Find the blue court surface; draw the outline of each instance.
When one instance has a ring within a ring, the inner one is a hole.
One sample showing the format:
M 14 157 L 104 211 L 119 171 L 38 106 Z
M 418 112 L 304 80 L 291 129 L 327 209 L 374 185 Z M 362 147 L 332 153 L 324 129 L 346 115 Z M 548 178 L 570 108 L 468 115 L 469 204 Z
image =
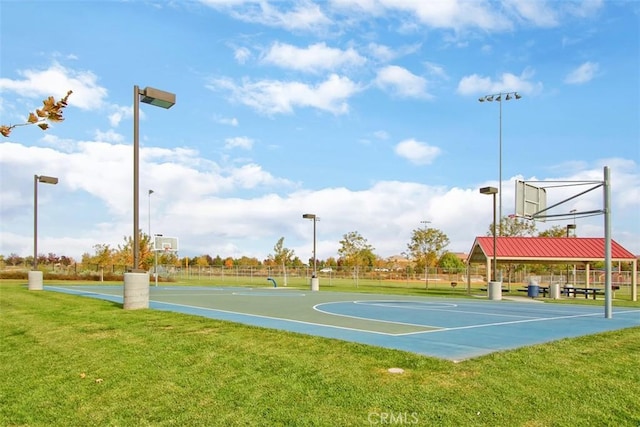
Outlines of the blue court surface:
M 607 331 L 640 326 L 640 309 L 620 307 L 614 307 L 611 319 L 605 319 L 603 304 L 598 306 L 539 302 L 524 299 L 495 301 L 480 299 L 400 296 L 328 292 L 315 292 L 282 288 L 259 288 L 151 286 L 149 298 L 151 309 L 171 311 L 269 328 L 277 329 L 401 350 L 454 361 L 460 361 L 504 350 Z M 44 290 L 62 292 L 123 303 L 123 286 L 62 286 L 48 285 Z

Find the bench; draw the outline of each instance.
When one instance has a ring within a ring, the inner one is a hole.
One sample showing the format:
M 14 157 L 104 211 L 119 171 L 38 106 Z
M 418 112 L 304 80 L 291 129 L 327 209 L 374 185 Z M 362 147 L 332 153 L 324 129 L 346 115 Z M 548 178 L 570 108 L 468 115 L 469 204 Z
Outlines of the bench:
M 597 295 L 604 295 L 604 290 L 600 288 L 573 287 L 563 287 L 563 293 L 565 293 L 567 297 L 573 296 L 575 298 L 579 294 L 584 295 L 587 300 L 590 294 L 595 301 Z

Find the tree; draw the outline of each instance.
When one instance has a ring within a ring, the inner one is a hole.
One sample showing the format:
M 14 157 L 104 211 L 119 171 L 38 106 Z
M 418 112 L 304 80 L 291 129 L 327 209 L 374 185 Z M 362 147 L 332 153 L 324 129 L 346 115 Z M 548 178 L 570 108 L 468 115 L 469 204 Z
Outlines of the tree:
M 140 230 L 139 248 L 140 266 L 135 267 L 148 271 L 154 263 L 154 255 L 152 249 L 152 242 L 150 236 Z M 133 266 L 133 238 L 130 236 L 124 236 L 124 245 L 118 245 L 118 249 L 114 252 L 114 261 L 117 261 L 120 265 Z
M 496 224 L 496 229 L 498 232 L 502 228 L 502 236 L 533 236 L 536 230 L 535 222 L 523 218 L 521 219 L 515 216 L 506 216 L 501 219 L 500 225 Z M 487 236 L 493 236 L 493 222 L 489 226 L 489 231 L 487 232 Z
M 16 253 L 12 253 L 7 257 L 6 261 L 13 266 L 15 266 L 22 263 L 24 259 L 17 254 Z
M 5 137 L 9 137 L 12 130 L 16 127 L 21 126 L 36 125 L 43 130 L 47 130 L 49 126 L 48 122 L 62 122 L 64 119 L 63 114 L 63 110 L 67 105 L 68 97 L 73 93 L 70 89 L 65 96 L 56 102 L 53 96 L 51 96 L 44 100 L 42 109 L 36 109 L 35 113 L 30 111 L 27 121 L 24 123 L 9 125 L 0 125 L 0 133 Z
M 91 261 L 101 267 L 103 267 L 113 263 L 113 259 L 114 251 L 108 244 L 98 244 L 94 246 L 95 255 L 93 256 Z
M 451 252 L 445 252 L 440 258 L 438 262 L 438 267 L 439 267 L 448 272 L 453 272 L 457 273 L 462 271 L 465 269 L 465 265 L 463 261 L 455 254 Z
M 552 227 L 551 228 L 538 233 L 538 237 L 557 237 L 555 238 L 567 237 L 567 231 L 566 227 L 558 225 Z
M 202 255 L 196 258 L 196 266 L 201 267 L 205 267 L 210 265 L 210 259 L 211 259 L 209 255 Z
M 358 285 L 358 278 L 359 266 L 364 265 L 371 265 L 375 259 L 375 255 L 373 253 L 374 248 L 368 244 L 367 239 L 360 235 L 356 230 L 343 235 L 343 239 L 339 242 L 341 246 L 338 251 L 338 252 L 342 259 L 345 266 L 352 267 L 354 268 L 354 278 L 356 282 L 356 288 Z
M 445 248 L 449 245 L 450 241 L 447 235 L 438 229 L 432 228 L 419 228 L 413 230 L 411 240 L 407 247 L 412 258 L 416 261 L 417 267 L 425 269 L 429 267 L 435 266 L 438 260 L 444 252 Z
M 284 237 L 281 237 L 277 242 L 274 248 L 274 254 L 268 257 L 274 261 L 275 265 L 282 266 L 283 273 L 284 279 L 284 286 L 287 286 L 286 265 L 291 263 L 292 260 L 295 255 L 294 250 L 284 247 Z

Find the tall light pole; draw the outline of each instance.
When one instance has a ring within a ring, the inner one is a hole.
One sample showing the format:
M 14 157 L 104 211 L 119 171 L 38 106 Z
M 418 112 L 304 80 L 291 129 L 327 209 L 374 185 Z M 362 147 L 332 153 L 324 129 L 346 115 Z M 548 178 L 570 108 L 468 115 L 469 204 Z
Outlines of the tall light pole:
M 317 263 L 316 240 L 316 223 L 318 219 L 316 215 L 308 213 L 302 215 L 303 219 L 308 219 L 313 221 L 313 271 L 311 281 L 311 290 L 319 290 L 319 280 L 317 276 Z
M 134 87 L 134 104 L 133 108 L 134 116 L 134 142 L 134 162 L 133 166 L 134 170 L 134 178 L 133 189 L 134 193 L 133 210 L 133 268 L 132 272 L 139 272 L 139 242 L 140 238 L 139 233 L 139 141 L 139 102 L 141 101 L 148 104 L 167 109 L 174 105 L 176 98 L 175 94 L 148 87 L 141 90 L 136 84 Z
M 502 236 L 502 214 L 503 216 L 502 207 L 502 104 L 503 100 L 508 101 L 513 99 L 518 100 L 522 98 L 522 96 L 516 92 L 501 92 L 499 93 L 486 95 L 479 98 L 479 102 L 492 102 L 494 101 L 499 103 L 499 191 L 499 235 Z
M 134 84 L 133 93 L 133 148 L 134 152 L 133 161 L 133 254 L 133 265 L 128 277 L 125 273 L 124 294 L 124 309 L 148 308 L 148 273 L 139 269 L 140 234 L 139 221 L 139 102 L 141 101 L 148 104 L 167 109 L 173 106 L 176 101 L 176 95 L 172 93 L 149 87 L 140 90 L 138 86 Z M 143 291 L 143 282 L 146 282 L 146 293 Z M 139 274 L 145 277 L 137 277 L 132 275 Z
M 494 187 L 484 187 L 479 189 L 481 194 L 493 195 L 493 220 L 492 224 L 493 244 L 493 265 L 491 273 L 491 282 L 496 282 L 497 259 L 496 255 L 497 251 L 496 223 L 496 195 L 499 190 Z
M 38 271 L 37 266 L 38 261 L 37 250 L 37 246 L 38 240 L 37 235 L 38 213 L 38 183 L 45 183 L 54 185 L 58 183 L 58 178 L 54 177 L 41 175 L 42 176 L 34 175 L 34 253 L 32 270 L 29 274 L 28 290 L 42 290 L 42 281 L 43 277 L 42 272 Z

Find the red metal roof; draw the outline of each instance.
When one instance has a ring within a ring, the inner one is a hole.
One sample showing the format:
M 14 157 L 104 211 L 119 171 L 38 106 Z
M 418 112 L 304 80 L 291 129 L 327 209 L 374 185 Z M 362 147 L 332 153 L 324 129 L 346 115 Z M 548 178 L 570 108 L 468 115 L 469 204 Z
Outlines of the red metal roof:
M 496 237 L 496 259 L 531 259 L 584 260 L 604 259 L 605 238 L 583 238 L 531 237 Z M 486 237 L 476 237 L 470 256 L 472 262 L 477 261 L 477 248 L 481 249 L 485 257 L 493 257 L 493 236 Z M 612 239 L 611 244 L 611 258 L 617 260 L 624 260 L 633 261 L 637 257 Z

